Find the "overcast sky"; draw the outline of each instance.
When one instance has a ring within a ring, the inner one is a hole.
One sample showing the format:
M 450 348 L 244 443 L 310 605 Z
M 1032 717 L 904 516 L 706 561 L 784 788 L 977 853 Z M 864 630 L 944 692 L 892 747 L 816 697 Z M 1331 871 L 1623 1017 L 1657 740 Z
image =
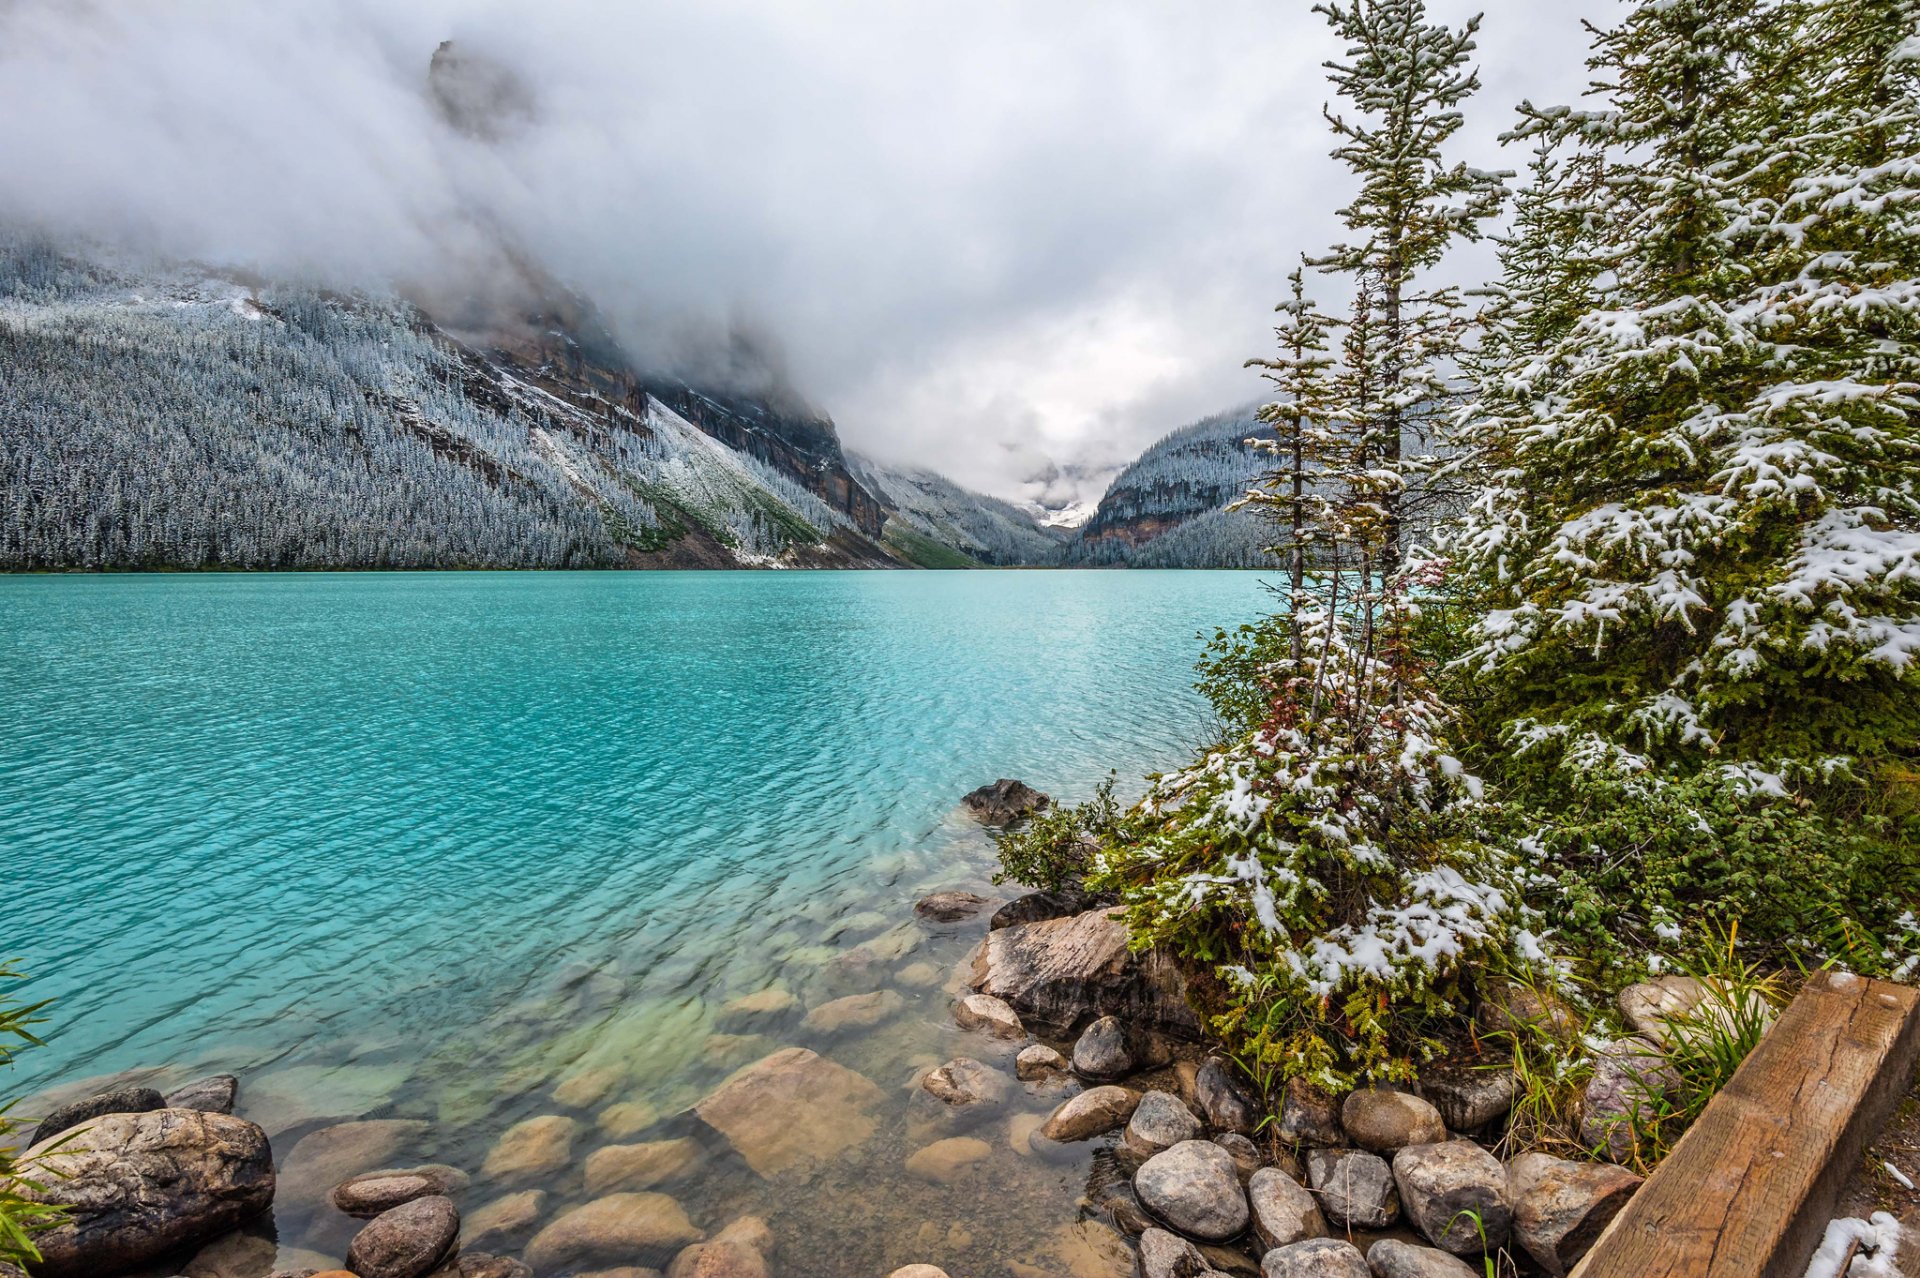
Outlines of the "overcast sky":
M 1340 51 L 1307 0 L 1164 3 L 661 0 L 155 0 L 0 0 L 0 221 L 336 285 L 451 285 L 471 280 L 489 242 L 504 236 L 600 307 L 641 354 L 665 333 L 745 323 L 781 342 L 797 388 L 835 418 L 850 447 L 933 466 L 974 488 L 1035 497 L 1051 465 L 1111 466 L 1184 421 L 1259 397 L 1261 382 L 1241 361 L 1266 349 L 1270 310 L 1298 253 L 1327 245 L 1352 182 L 1328 154 L 1322 60 Z M 1489 168 L 1521 165 L 1493 143 L 1519 99 L 1570 101 L 1585 83 L 1580 17 L 1612 18 L 1613 0 L 1432 0 L 1435 17 L 1456 22 L 1485 9 L 1479 60 L 1486 89 L 1471 104 L 1461 157 Z M 512 67 L 532 92 L 534 118 L 488 142 L 450 130 L 421 92 L 430 55 L 447 37 Z

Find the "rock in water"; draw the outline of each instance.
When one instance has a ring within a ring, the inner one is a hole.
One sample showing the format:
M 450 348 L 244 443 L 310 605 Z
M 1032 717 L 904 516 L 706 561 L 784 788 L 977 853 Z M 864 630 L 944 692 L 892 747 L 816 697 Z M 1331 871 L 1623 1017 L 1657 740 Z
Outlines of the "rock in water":
M 458 1257 L 456 1268 L 459 1278 L 533 1278 L 532 1271 L 522 1262 L 511 1258 L 494 1256 L 488 1253 L 463 1250 Z M 436 1278 L 449 1278 L 444 1268 Z
M 1172 1233 L 1158 1228 L 1148 1228 L 1140 1235 L 1139 1246 L 1142 1278 L 1199 1278 L 1211 1271 L 1207 1261 L 1194 1245 Z
M 1142 1099 L 1140 1093 L 1119 1086 L 1107 1085 L 1090 1089 L 1071 1098 L 1058 1107 L 1041 1128 L 1041 1135 L 1049 1140 L 1060 1142 L 1081 1141 L 1110 1131 L 1128 1121 Z
M 496 1198 L 468 1214 L 464 1220 L 469 1243 L 498 1238 L 517 1238 L 523 1236 L 545 1213 L 547 1192 L 539 1190 L 523 1190 Z
M 1035 1081 L 1047 1078 L 1066 1070 L 1069 1063 L 1056 1050 L 1041 1044 L 1033 1044 L 1021 1050 L 1016 1059 L 1016 1076 L 1024 1081 Z M 987 998 L 976 994 L 975 998 Z
M 1124 1140 L 1128 1148 L 1142 1158 L 1150 1157 L 1184 1141 L 1196 1139 L 1203 1134 L 1204 1129 L 1201 1123 L 1178 1097 L 1166 1092 L 1152 1091 L 1142 1096 L 1126 1128 Z
M 337 1209 L 348 1215 L 360 1218 L 373 1218 L 407 1203 L 424 1198 L 444 1195 L 441 1186 L 431 1177 L 414 1173 L 379 1173 L 355 1177 L 336 1186 L 331 1195 L 331 1200 Z
M 40 1122 L 27 1142 L 29 1148 L 40 1145 L 55 1136 L 97 1118 L 110 1114 L 151 1112 L 165 1107 L 165 1100 L 157 1090 L 144 1087 L 129 1087 L 98 1094 L 57 1108 Z
M 482 1168 L 484 1174 L 493 1179 L 523 1178 L 550 1175 L 567 1167 L 572 1157 L 572 1144 L 578 1125 L 574 1119 L 565 1116 L 547 1115 L 524 1120 L 510 1127 L 499 1139 L 489 1153 Z
M 747 1217 L 736 1221 L 720 1231 L 710 1240 L 692 1245 L 679 1253 L 668 1267 L 665 1278 L 770 1278 L 770 1268 L 766 1256 L 773 1243 L 772 1233 L 759 1218 Z
M 1195 1077 L 1195 1097 L 1208 1124 L 1216 1130 L 1250 1135 L 1256 1131 L 1263 1116 L 1263 1108 L 1250 1087 L 1220 1059 L 1211 1057 L 1202 1063 Z
M 190 1109 L 222 1114 L 231 1114 L 237 1101 L 239 1080 L 231 1074 L 220 1074 L 196 1081 L 168 1095 L 165 1100 L 165 1108 Z
M 1183 1236 L 1217 1243 L 1232 1238 L 1246 1228 L 1251 1213 L 1231 1156 L 1218 1146 L 1203 1140 L 1188 1140 L 1148 1159 L 1134 1175 L 1134 1189 L 1143 1207 Z
M 133 1269 L 168 1252 L 199 1244 L 239 1226 L 271 1205 L 276 1184 L 271 1149 L 263 1129 L 236 1117 L 189 1110 L 160 1109 L 134 1114 L 110 1114 L 93 1120 L 53 1153 L 36 1146 L 24 1158 L 37 1164 L 45 1189 L 22 1191 L 30 1200 L 67 1205 L 71 1214 L 57 1227 L 35 1237 L 45 1259 L 35 1270 L 39 1278 L 88 1278 Z
M 1011 1083 L 1004 1073 L 972 1058 L 957 1058 L 929 1072 L 921 1082 L 924 1090 L 945 1104 L 956 1107 L 976 1105 L 992 1106 L 1002 1103 L 1012 1090 Z
M 1526 1153 L 1508 1163 L 1508 1189 L 1513 1208 L 1513 1237 L 1553 1278 L 1565 1278 L 1642 1183 L 1642 1178 L 1620 1167 L 1601 1163 L 1572 1162 L 1540 1153 Z
M 884 989 L 862 994 L 851 995 L 830 1001 L 811 1010 L 803 1020 L 803 1028 L 818 1034 L 837 1034 L 853 1029 L 871 1028 L 899 1013 L 906 1005 L 904 997 L 894 990 Z
M 1607 1044 L 1596 1053 L 1594 1073 L 1584 1092 L 1580 1129 L 1582 1142 L 1589 1148 L 1599 1148 L 1616 1163 L 1629 1158 L 1635 1143 L 1634 1120 L 1636 1116 L 1658 1114 L 1664 1097 L 1679 1094 L 1683 1082 L 1654 1044 L 1644 1038 L 1630 1037 Z
M 588 1268 L 593 1261 L 605 1264 L 662 1263 L 674 1252 L 705 1237 L 691 1222 L 678 1202 L 660 1193 L 620 1193 L 597 1199 L 558 1217 L 536 1235 L 525 1252 L 527 1262 L 540 1274 L 570 1265 L 575 1269 Z
M 1371 1088 L 1354 1091 L 1344 1101 L 1341 1110 L 1342 1126 L 1356 1144 L 1379 1153 L 1391 1153 L 1408 1145 L 1429 1144 L 1446 1141 L 1447 1134 L 1443 1120 L 1433 1105 L 1409 1093 Z
M 869 1142 L 877 1127 L 876 1112 L 883 1098 L 880 1088 L 866 1077 L 803 1048 L 784 1048 L 736 1072 L 694 1107 L 697 1117 L 724 1136 L 751 1168 L 764 1177 L 785 1176 L 808 1179 L 823 1165 Z
M 917 916 L 939 922 L 955 922 L 976 916 L 987 903 L 987 898 L 968 891 L 942 891 L 924 898 L 914 905 Z
M 1254 1232 L 1268 1250 L 1327 1235 L 1326 1221 L 1313 1195 L 1304 1187 L 1276 1168 L 1264 1168 L 1255 1172 L 1246 1185 Z
M 905 1171 L 919 1178 L 949 1185 L 960 1179 L 975 1165 L 990 1157 L 992 1149 L 985 1141 L 969 1137 L 954 1137 L 937 1141 L 908 1157 L 905 1163 Z
M 1102 910 L 1092 910 L 1075 916 L 1016 925 L 991 932 L 973 956 L 970 988 L 1005 1000 L 1028 1024 L 1062 1036 L 1089 1015 L 1116 1015 L 1142 1030 L 1159 1030 L 1191 1038 L 1199 1036 L 1200 1022 L 1187 1001 L 1185 983 L 1171 959 L 1152 951 L 1137 956 L 1129 948 L 1126 928 Z
M 1261 1261 L 1262 1278 L 1372 1278 L 1366 1259 L 1358 1249 L 1348 1242 L 1332 1239 L 1313 1239 L 1268 1251 Z
M 598 1195 L 615 1190 L 639 1190 L 648 1189 L 681 1175 L 701 1160 L 701 1150 L 698 1143 L 686 1137 L 627 1145 L 604 1146 L 588 1157 L 584 1165 L 584 1183 L 587 1194 Z
M 1394 1156 L 1393 1171 L 1403 1207 L 1410 1221 L 1435 1245 L 1461 1256 L 1497 1252 L 1508 1240 L 1512 1218 L 1505 1168 L 1487 1151 L 1471 1141 L 1459 1140 L 1404 1147 Z
M 1308 1152 L 1308 1179 L 1326 1214 L 1335 1224 L 1363 1229 L 1387 1228 L 1400 1215 L 1399 1193 L 1390 1168 L 1384 1159 L 1367 1152 L 1348 1149 L 1317 1148 Z
M 334 1186 L 354 1176 L 390 1167 L 403 1151 L 417 1153 L 430 1128 L 423 1120 L 361 1120 L 322 1128 L 301 1138 L 280 1162 L 277 1201 L 307 1209 L 318 1209 Z
M 450 1199 L 433 1195 L 405 1203 L 375 1217 L 354 1237 L 347 1254 L 347 1267 L 362 1278 L 423 1278 L 437 1267 L 453 1247 L 459 1231 L 459 1213 Z
M 1003 778 L 968 793 L 961 802 L 975 818 L 987 824 L 1007 825 L 1050 807 L 1053 802 L 1049 796 L 1017 780 Z
M 1131 1071 L 1133 1060 L 1127 1046 L 1125 1028 L 1118 1018 L 1104 1015 L 1091 1023 L 1075 1043 L 1072 1056 L 1072 1066 L 1075 1072 L 1085 1077 L 1097 1079 L 1114 1079 Z
M 1002 1000 L 985 994 L 973 994 L 961 999 L 954 1007 L 955 1022 L 963 1030 L 983 1029 L 994 1037 L 1013 1039 L 1025 1038 L 1025 1029 L 1013 1008 Z M 1051 1052 L 1052 1048 L 1039 1050 Z
M 1395 1239 L 1386 1239 L 1375 1242 L 1366 1254 L 1375 1278 L 1478 1278 L 1476 1271 L 1459 1258 L 1444 1251 L 1419 1246 Z
M 1026 894 L 998 908 L 990 919 L 989 930 L 997 930 L 1015 925 L 1078 915 L 1099 906 L 1102 902 L 1095 894 L 1080 890 L 1066 890 L 1057 892 L 1038 892 Z

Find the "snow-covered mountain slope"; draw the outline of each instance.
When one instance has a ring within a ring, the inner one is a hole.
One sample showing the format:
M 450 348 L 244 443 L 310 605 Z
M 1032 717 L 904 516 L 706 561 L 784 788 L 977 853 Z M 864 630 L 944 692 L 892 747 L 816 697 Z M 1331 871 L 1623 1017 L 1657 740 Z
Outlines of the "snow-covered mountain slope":
M 1078 531 L 1063 557 L 1067 564 L 1202 568 L 1260 568 L 1273 562 L 1263 549 L 1272 542 L 1272 531 L 1256 512 L 1227 510 L 1272 464 L 1272 458 L 1248 445 L 1249 438 L 1273 438 L 1271 429 L 1257 421 L 1252 406 L 1206 418 L 1174 431 L 1150 447 L 1113 480 L 1091 518 Z
M 935 472 L 923 468 L 889 465 L 851 452 L 847 455 L 854 476 L 889 508 L 884 539 L 889 546 L 917 562 L 941 560 L 955 551 L 978 563 L 998 565 L 1042 565 L 1057 562 L 1065 538 L 1061 533 L 1039 526 L 1029 513 L 1012 503 L 966 490 Z M 926 566 L 948 566 L 942 562 L 929 562 Z

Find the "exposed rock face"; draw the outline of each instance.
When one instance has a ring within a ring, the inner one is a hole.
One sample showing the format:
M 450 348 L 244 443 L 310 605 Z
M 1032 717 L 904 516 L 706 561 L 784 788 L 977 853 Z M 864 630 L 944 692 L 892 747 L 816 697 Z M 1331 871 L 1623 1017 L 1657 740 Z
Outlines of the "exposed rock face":
M 1366 1259 L 1358 1249 L 1348 1242 L 1332 1239 L 1314 1239 L 1267 1251 L 1261 1262 L 1262 1278 L 1372 1278 Z
M 1364 1229 L 1385 1228 L 1400 1216 L 1399 1192 L 1390 1167 L 1381 1157 L 1361 1150 L 1317 1148 L 1307 1154 L 1308 1179 L 1327 1217 L 1338 1225 Z
M 890 988 L 853 995 L 833 1000 L 811 1010 L 804 1019 L 803 1028 L 821 1034 L 835 1034 L 854 1029 L 871 1028 L 899 1013 L 906 1006 L 904 997 Z
M 1016 1040 L 1025 1036 L 1025 1029 L 1013 1008 L 1002 1000 L 986 994 L 972 994 L 963 998 L 955 1005 L 954 1018 L 959 1027 L 965 1030 L 983 1030 L 996 1037 Z
M 1607 1164 L 1568 1161 L 1540 1153 L 1526 1153 L 1508 1163 L 1508 1189 L 1513 1208 L 1513 1237 L 1551 1276 L 1565 1278 L 1642 1183 L 1642 1178 L 1620 1167 Z
M 1511 1069 L 1461 1069 L 1432 1072 L 1420 1078 L 1417 1093 L 1436 1107 L 1447 1128 L 1461 1132 L 1477 1131 L 1510 1111 L 1517 1089 L 1517 1081 Z
M 923 1088 L 937 1099 L 950 1106 L 997 1105 L 1006 1099 L 1011 1089 L 1011 1082 L 1004 1073 L 972 1058 L 956 1058 L 930 1072 L 922 1081 Z
M 1284 1089 L 1278 1129 L 1282 1139 L 1289 1143 L 1323 1146 L 1338 1146 L 1346 1144 L 1346 1137 L 1340 1122 L 1340 1098 L 1330 1095 L 1299 1079 L 1289 1080 Z
M 44 1190 L 23 1190 L 24 1197 L 69 1207 L 68 1219 L 35 1239 L 45 1258 L 35 1271 L 39 1278 L 89 1278 L 135 1268 L 170 1251 L 192 1246 L 238 1227 L 271 1205 L 276 1184 L 271 1151 L 264 1130 L 244 1119 L 192 1110 L 159 1109 L 133 1114 L 111 1114 L 91 1120 L 54 1153 L 37 1145 L 25 1154 L 43 1173 Z M 56 1132 L 54 1142 L 69 1134 Z
M 1089 1089 L 1069 1099 L 1056 1109 L 1041 1128 L 1040 1134 L 1047 1139 L 1059 1142 L 1081 1141 L 1112 1130 L 1127 1122 L 1141 1101 L 1141 1093 L 1123 1087 L 1108 1085 Z
M 1016 1059 L 1016 1076 L 1025 1081 L 1037 1081 L 1065 1071 L 1069 1063 L 1054 1049 L 1041 1044 L 1033 1044 L 1021 1050 Z M 980 999 L 988 996 L 972 996 Z
M 875 1132 L 882 1092 L 870 1079 L 805 1049 L 787 1047 L 737 1071 L 695 1107 L 696 1116 L 726 1137 L 743 1159 L 762 1176 L 788 1175 L 808 1179 L 825 1163 L 866 1144 Z
M 1208 1141 L 1188 1140 L 1148 1159 L 1134 1175 L 1134 1191 L 1147 1210 L 1182 1235 L 1207 1241 L 1226 1241 L 1246 1229 L 1251 1212 L 1231 1158 L 1224 1150 Z
M 1140 1236 L 1139 1245 L 1142 1278 L 1197 1278 L 1212 1271 L 1207 1261 L 1193 1244 L 1163 1229 L 1147 1228 Z
M 1616 1162 L 1627 1160 L 1634 1146 L 1635 1116 L 1652 1116 L 1658 1113 L 1663 1097 L 1679 1094 L 1683 1082 L 1651 1040 L 1631 1036 L 1606 1045 L 1596 1054 L 1595 1071 L 1584 1092 L 1580 1131 L 1583 1144 L 1601 1150 Z
M 582 1269 L 591 1261 L 622 1265 L 637 1260 L 660 1263 L 670 1254 L 705 1237 L 674 1199 L 659 1193 L 620 1193 L 597 1199 L 558 1217 L 535 1236 L 524 1254 L 528 1264 L 541 1273 L 568 1265 Z
M 1476 1271 L 1459 1258 L 1444 1251 L 1419 1246 L 1395 1239 L 1385 1239 L 1374 1243 L 1367 1253 L 1367 1259 L 1376 1278 L 1478 1278 Z
M 373 1218 L 402 1205 L 419 1199 L 442 1195 L 442 1188 L 433 1178 L 415 1173 L 379 1173 L 355 1177 L 335 1187 L 331 1196 L 334 1206 L 345 1214 L 361 1218 Z
M 82 1124 L 105 1115 L 150 1112 L 165 1107 L 166 1101 L 158 1091 L 145 1087 L 129 1087 L 102 1093 L 61 1106 L 42 1119 L 27 1142 L 29 1147 L 37 1146 Z
M 1027 1023 L 1063 1035 L 1088 1015 L 1117 1015 L 1136 1028 L 1159 1030 L 1188 1037 L 1198 1036 L 1201 1024 L 1186 999 L 1185 984 L 1172 960 L 1156 953 L 1136 955 L 1129 951 L 1125 926 L 1099 909 L 1074 916 L 1016 925 L 991 932 L 975 954 L 970 982 L 972 989 L 1006 1000 Z
M 1255 1172 L 1246 1185 L 1254 1232 L 1267 1249 L 1282 1247 L 1327 1234 L 1326 1221 L 1313 1195 L 1304 1187 L 1276 1168 L 1264 1168 Z
M 603 1147 L 588 1157 L 584 1166 L 586 1192 L 597 1195 L 613 1190 L 637 1190 L 648 1189 L 681 1175 L 701 1161 L 701 1149 L 693 1139 L 675 1139 Z
M 220 1074 L 196 1081 L 168 1095 L 165 1099 L 164 1108 L 190 1109 L 222 1114 L 233 1114 L 238 1094 L 238 1079 L 231 1074 Z
M 1021 924 L 1073 916 L 1101 906 L 1101 901 L 1094 893 L 1078 890 L 1066 890 L 1058 892 L 1037 892 L 1024 895 L 998 908 L 989 920 L 990 931 Z
M 1002 825 L 1010 824 L 1052 806 L 1051 797 L 1017 780 L 1002 778 L 967 794 L 961 802 L 975 818 L 987 824 Z
M 1217 1130 L 1252 1135 L 1264 1116 L 1262 1105 L 1251 1087 L 1224 1062 L 1216 1057 L 1210 1057 L 1199 1066 L 1194 1085 L 1195 1098 L 1208 1124 Z
M 523 1178 L 550 1175 L 563 1169 L 571 1162 L 573 1141 L 578 1125 L 571 1117 L 547 1115 L 525 1120 L 512 1126 L 501 1136 L 487 1156 L 482 1171 L 492 1179 Z
M 1410 1221 L 1435 1245 L 1462 1256 L 1496 1251 L 1507 1243 L 1512 1219 L 1505 1168 L 1487 1151 L 1471 1141 L 1458 1140 L 1404 1147 L 1394 1156 L 1393 1171 L 1403 1207 Z
M 1143 1095 L 1128 1124 L 1124 1137 L 1127 1147 L 1142 1158 L 1150 1157 L 1184 1141 L 1196 1139 L 1203 1134 L 1203 1126 L 1180 1099 L 1167 1092 L 1151 1091 Z
M 992 1148 L 985 1141 L 970 1137 L 954 1137 L 935 1142 L 909 1156 L 905 1163 L 906 1172 L 919 1178 L 949 1185 L 962 1178 L 970 1168 L 991 1156 Z
M 406 1203 L 377 1216 L 358 1233 L 347 1251 L 347 1267 L 362 1278 L 423 1278 L 437 1267 L 453 1248 L 459 1229 L 459 1213 L 450 1199 L 433 1195 Z
M 974 917 L 988 902 L 986 898 L 974 893 L 965 891 L 945 891 L 932 894 L 920 900 L 914 907 L 917 916 L 939 922 L 955 922 Z
M 1441 1142 L 1447 1139 L 1445 1124 L 1434 1105 L 1408 1093 L 1368 1088 L 1352 1092 L 1343 1103 L 1341 1111 L 1342 1127 L 1356 1144 L 1379 1153 L 1391 1153 L 1406 1146 Z
M 1127 1045 L 1125 1028 L 1118 1018 L 1104 1015 L 1090 1024 L 1075 1043 L 1072 1056 L 1072 1067 L 1080 1076 L 1097 1079 L 1109 1079 L 1121 1077 L 1133 1068 L 1133 1059 Z

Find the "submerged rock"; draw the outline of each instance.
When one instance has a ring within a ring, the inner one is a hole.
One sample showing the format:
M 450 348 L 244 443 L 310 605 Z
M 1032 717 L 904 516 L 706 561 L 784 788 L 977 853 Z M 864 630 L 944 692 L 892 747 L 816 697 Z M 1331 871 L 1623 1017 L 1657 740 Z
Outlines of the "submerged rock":
M 67 1218 L 35 1239 L 45 1259 L 34 1269 L 39 1278 L 85 1278 L 132 1269 L 167 1253 L 200 1244 L 237 1227 L 271 1206 L 277 1181 L 266 1133 L 253 1123 L 235 1117 L 184 1109 L 159 1109 L 139 1113 L 107 1115 L 90 1120 L 80 1132 L 57 1132 L 51 1142 L 30 1148 L 22 1160 L 33 1163 L 45 1188 L 18 1187 L 24 1198 L 67 1206 Z
M 1081 1141 L 1117 1128 L 1128 1121 L 1142 1099 L 1140 1093 L 1123 1087 L 1107 1085 L 1090 1089 L 1070 1098 L 1055 1110 L 1042 1127 L 1040 1134 L 1047 1139 L 1059 1142 Z
M 955 922 L 974 917 L 988 904 L 987 898 L 968 891 L 950 890 L 932 894 L 917 902 L 914 909 L 917 916 L 939 922 Z
M 106 1115 L 151 1112 L 165 1107 L 165 1099 L 158 1091 L 147 1087 L 127 1087 L 98 1094 L 59 1107 L 43 1118 L 27 1141 L 28 1148 L 43 1144 L 59 1134 Z
M 455 1268 L 460 1278 L 533 1278 L 532 1270 L 521 1261 L 506 1257 L 500 1257 L 482 1252 L 462 1251 L 459 1255 Z M 436 1278 L 449 1278 L 444 1268 Z
M 702 1240 L 705 1234 L 693 1225 L 678 1202 L 660 1193 L 619 1193 L 597 1199 L 558 1217 L 535 1236 L 525 1252 L 527 1262 L 539 1273 L 569 1265 L 579 1269 L 586 1262 L 628 1263 L 637 1260 L 659 1263 L 683 1247 Z
M 784 1048 L 736 1072 L 694 1107 L 697 1117 L 725 1137 L 752 1169 L 764 1177 L 787 1176 L 810 1178 L 822 1165 L 868 1143 L 877 1128 L 876 1114 L 883 1097 L 880 1088 L 865 1076 L 802 1048 Z
M 1312 1239 L 1267 1251 L 1261 1262 L 1262 1278 L 1373 1278 L 1365 1258 L 1357 1248 L 1344 1240 L 1328 1239 Z
M 375 1217 L 356 1235 L 347 1252 L 347 1267 L 362 1278 L 425 1278 L 448 1256 L 458 1236 L 460 1217 L 451 1199 L 434 1195 L 405 1203 Z
M 584 1183 L 587 1193 L 597 1195 L 614 1190 L 646 1190 L 681 1175 L 701 1161 L 703 1151 L 692 1139 L 674 1139 L 603 1147 L 589 1156 L 584 1165 Z
M 1512 1218 L 1505 1168 L 1487 1151 L 1471 1141 L 1456 1140 L 1403 1147 L 1393 1158 L 1393 1172 L 1405 1213 L 1422 1234 L 1437 1246 L 1460 1256 L 1497 1252 L 1508 1240 Z
M 482 1168 L 483 1175 L 495 1179 L 521 1178 L 550 1175 L 567 1167 L 572 1159 L 572 1144 L 578 1125 L 574 1119 L 562 1116 L 546 1115 L 525 1120 L 510 1127 L 497 1141 L 487 1156 Z
M 1391 1225 L 1400 1215 L 1399 1192 L 1388 1162 L 1373 1153 L 1349 1149 L 1314 1148 L 1307 1155 L 1308 1179 L 1327 1217 L 1336 1224 L 1361 1229 L 1380 1229 Z
M 1053 804 L 1049 796 L 1018 780 L 1002 778 L 988 785 L 982 786 L 964 796 L 961 802 L 975 818 L 987 824 L 1008 825 L 1049 807 Z
M 518 1238 L 524 1234 L 545 1215 L 547 1192 L 539 1190 L 525 1190 L 495 1198 L 466 1216 L 465 1227 L 468 1240 L 476 1242 L 498 1238 Z
M 852 995 L 830 1001 L 808 1012 L 802 1023 L 805 1029 L 820 1034 L 838 1034 L 854 1029 L 870 1028 L 898 1014 L 906 1005 L 904 997 L 890 988 Z
M 756 1217 L 744 1217 L 727 1226 L 707 1241 L 693 1244 L 679 1253 L 667 1268 L 665 1278 L 768 1278 L 771 1272 L 767 1257 L 773 1242 L 773 1236 L 763 1221 Z
M 949 1106 L 994 1105 L 1002 1103 L 1011 1092 L 1011 1082 L 1004 1073 L 977 1060 L 963 1057 L 952 1060 L 928 1073 L 922 1081 L 923 1090 Z
M 1111 1079 L 1126 1075 L 1133 1067 L 1133 1059 L 1127 1044 L 1125 1027 L 1116 1016 L 1104 1016 L 1094 1020 L 1082 1033 L 1073 1047 L 1072 1066 L 1076 1074 L 1095 1079 Z
M 1182 1235 L 1207 1241 L 1226 1241 L 1248 1227 L 1250 1208 L 1230 1155 L 1218 1146 L 1203 1140 L 1187 1140 L 1150 1158 L 1136 1171 L 1133 1182 L 1136 1195 L 1147 1210 Z
M 717 1028 L 730 1030 L 781 1018 L 798 1007 L 798 999 L 787 988 L 771 987 L 751 994 L 736 997 L 721 1005 L 715 1014 L 714 1023 Z
M 424 1120 L 357 1120 L 324 1128 L 303 1136 L 280 1162 L 277 1196 L 279 1202 L 314 1208 L 320 1207 L 334 1186 L 355 1176 L 391 1167 L 402 1152 L 417 1152 L 430 1127 Z
M 190 1109 L 222 1114 L 232 1114 L 238 1098 L 238 1079 L 230 1074 L 218 1074 L 197 1081 L 169 1094 L 165 1099 L 164 1108 Z
M 1513 1206 L 1513 1237 L 1553 1278 L 1565 1278 L 1643 1182 L 1641 1177 L 1612 1164 L 1568 1161 L 1537 1152 L 1520 1155 L 1507 1165 L 1509 1198 Z
M 334 1206 L 345 1214 L 361 1218 L 372 1218 L 417 1199 L 443 1195 L 443 1188 L 434 1178 L 411 1172 L 373 1173 L 356 1177 L 337 1185 L 330 1196 Z
M 1130 950 L 1125 926 L 1099 909 L 1074 916 L 1016 925 L 991 932 L 974 955 L 969 985 L 976 991 L 1004 999 L 1029 1024 L 1062 1035 L 1089 1015 L 1118 1015 L 1141 1030 L 1160 1030 L 1194 1038 L 1201 1023 L 1187 1001 L 1185 983 L 1172 959 L 1153 951 L 1137 955 Z
M 954 1137 L 935 1142 L 909 1156 L 905 1162 L 905 1171 L 919 1178 L 949 1185 L 959 1179 L 973 1166 L 991 1157 L 991 1146 L 985 1141 L 970 1137 Z

